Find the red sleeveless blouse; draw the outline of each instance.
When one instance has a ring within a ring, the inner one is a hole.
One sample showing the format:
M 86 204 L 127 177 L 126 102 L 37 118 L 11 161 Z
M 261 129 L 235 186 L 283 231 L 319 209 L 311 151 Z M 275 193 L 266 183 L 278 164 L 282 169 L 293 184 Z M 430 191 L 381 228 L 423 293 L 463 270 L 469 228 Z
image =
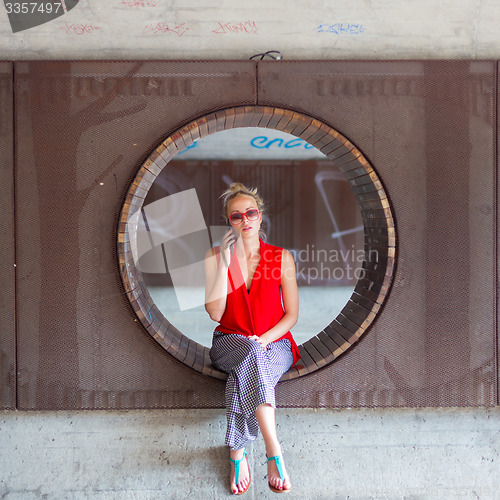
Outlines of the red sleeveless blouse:
M 260 240 L 260 260 L 252 279 L 250 290 L 248 292 L 235 252 L 231 257 L 228 275 L 228 291 L 225 311 L 216 330 L 225 333 L 234 333 L 243 335 L 248 337 L 253 335 L 260 336 L 278 323 L 284 314 L 281 292 L 281 266 L 283 249 L 266 243 Z M 276 340 L 287 339 L 291 342 L 294 365 L 300 358 L 299 351 L 290 331 Z M 220 246 L 215 249 L 218 260 L 220 256 Z

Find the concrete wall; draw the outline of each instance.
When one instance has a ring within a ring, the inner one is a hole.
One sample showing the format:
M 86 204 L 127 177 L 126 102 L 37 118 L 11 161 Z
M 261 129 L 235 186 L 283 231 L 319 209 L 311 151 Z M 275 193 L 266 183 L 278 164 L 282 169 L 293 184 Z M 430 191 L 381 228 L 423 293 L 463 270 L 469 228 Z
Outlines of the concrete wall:
M 232 497 L 228 487 L 229 464 L 227 451 L 222 443 L 225 424 L 225 416 L 216 410 L 180 411 L 155 411 L 126 412 L 37 412 L 17 416 L 0 411 L 0 497 L 9 500 L 35 500 L 41 498 L 52 500 L 98 500 L 161 499 L 218 500 Z M 286 498 L 303 500 L 362 499 L 498 499 L 498 459 L 500 451 L 499 408 L 480 411 L 467 409 L 347 410 L 311 410 L 281 409 L 278 416 L 278 427 L 293 488 Z M 267 488 L 264 441 L 260 438 L 248 451 L 253 484 L 243 498 L 260 500 L 279 498 Z
M 6 8 L 0 5 L 0 58 L 7 59 L 135 59 L 246 59 L 255 54 L 271 50 L 280 50 L 286 59 L 411 58 L 498 58 L 500 51 L 498 24 L 500 17 L 500 3 L 495 0 L 354 0 L 339 2 L 324 0 L 276 0 L 230 1 L 193 0 L 188 2 L 177 0 L 81 0 L 70 10 L 76 0 L 64 0 L 68 13 L 31 29 L 12 33 Z M 29 16 L 21 12 L 12 23 L 21 22 Z

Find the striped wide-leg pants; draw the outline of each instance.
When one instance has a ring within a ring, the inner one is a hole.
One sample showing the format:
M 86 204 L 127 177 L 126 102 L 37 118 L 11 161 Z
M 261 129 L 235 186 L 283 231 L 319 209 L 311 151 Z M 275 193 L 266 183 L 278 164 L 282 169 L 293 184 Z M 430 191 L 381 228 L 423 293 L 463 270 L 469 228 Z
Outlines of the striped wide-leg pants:
M 225 397 L 227 424 L 227 429 L 225 443 L 233 449 L 240 449 L 244 447 L 251 441 L 255 440 L 258 434 L 258 425 L 255 413 L 258 406 L 265 403 L 275 407 L 275 387 L 282 375 L 289 369 L 293 362 L 293 358 L 290 341 L 285 339 L 270 343 L 265 349 L 255 341 L 238 334 L 227 334 L 215 331 L 210 356 L 212 363 L 218 368 L 229 374 L 226 386 Z

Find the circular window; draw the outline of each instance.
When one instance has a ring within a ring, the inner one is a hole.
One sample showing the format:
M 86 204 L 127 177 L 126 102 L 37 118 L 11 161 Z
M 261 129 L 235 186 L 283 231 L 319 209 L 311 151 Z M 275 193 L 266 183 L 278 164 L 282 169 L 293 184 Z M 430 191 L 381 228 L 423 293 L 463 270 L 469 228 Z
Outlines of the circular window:
M 130 187 L 123 205 L 118 230 L 118 252 L 120 273 L 128 299 L 139 320 L 155 340 L 170 354 L 180 361 L 200 372 L 223 380 L 228 376 L 211 365 L 208 347 L 190 338 L 188 330 L 181 332 L 158 306 L 145 278 L 148 269 L 141 259 L 151 248 L 149 260 L 165 262 L 166 242 L 154 245 L 160 234 L 181 234 L 174 221 L 182 220 L 181 212 L 194 194 L 185 191 L 169 197 L 167 204 L 160 207 L 149 204 L 149 213 L 154 209 L 162 215 L 153 219 L 159 227 L 154 228 L 145 215 L 145 202 L 154 190 L 155 183 L 159 180 L 164 184 L 181 184 L 182 171 L 164 171 L 166 164 L 172 163 L 201 139 L 219 132 L 243 128 L 263 128 L 290 134 L 297 139 L 286 142 L 281 139 L 270 141 L 260 135 L 253 144 L 260 148 L 268 148 L 274 143 L 290 149 L 304 145 L 322 155 L 340 172 L 344 182 L 348 183 L 362 221 L 363 243 L 361 262 L 345 305 L 335 310 L 329 323 L 299 345 L 301 359 L 281 379 L 288 380 L 310 373 L 332 362 L 359 340 L 374 320 L 389 290 L 394 269 L 396 243 L 394 221 L 387 195 L 376 173 L 358 149 L 338 132 L 322 122 L 294 111 L 277 108 L 251 106 L 221 110 L 192 121 L 162 142 L 142 165 Z M 179 263 L 170 274 L 181 280 L 193 270 L 182 263 L 186 253 L 178 242 L 189 242 L 189 249 L 200 248 L 202 255 L 194 258 L 202 262 L 205 248 L 200 242 L 205 241 L 206 227 L 197 223 L 204 218 L 201 212 L 190 223 L 190 228 L 177 239 L 176 259 Z M 320 179 L 328 178 L 324 171 Z M 179 203 L 181 193 L 185 203 Z M 199 266 L 194 273 L 199 277 Z

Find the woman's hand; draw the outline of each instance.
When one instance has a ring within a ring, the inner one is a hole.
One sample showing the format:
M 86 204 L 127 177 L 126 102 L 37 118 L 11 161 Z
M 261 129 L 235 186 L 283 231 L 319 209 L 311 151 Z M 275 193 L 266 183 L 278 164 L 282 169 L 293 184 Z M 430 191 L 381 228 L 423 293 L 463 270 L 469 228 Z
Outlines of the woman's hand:
M 236 238 L 235 234 L 231 228 L 223 237 L 219 250 L 220 259 L 218 259 L 214 248 L 207 251 L 205 258 L 205 276 L 206 280 L 205 293 L 205 308 L 213 321 L 220 322 L 225 311 L 227 300 L 227 287 L 230 259 L 231 261 L 231 245 L 235 244 Z
M 226 267 L 228 267 L 231 259 L 231 254 L 233 246 L 236 242 L 236 236 L 234 231 L 231 227 L 223 237 L 221 247 L 221 255 L 224 263 Z
M 254 340 L 255 341 L 261 345 L 263 349 L 267 349 L 268 342 L 264 339 L 261 337 L 254 335 L 249 337 L 250 340 Z

